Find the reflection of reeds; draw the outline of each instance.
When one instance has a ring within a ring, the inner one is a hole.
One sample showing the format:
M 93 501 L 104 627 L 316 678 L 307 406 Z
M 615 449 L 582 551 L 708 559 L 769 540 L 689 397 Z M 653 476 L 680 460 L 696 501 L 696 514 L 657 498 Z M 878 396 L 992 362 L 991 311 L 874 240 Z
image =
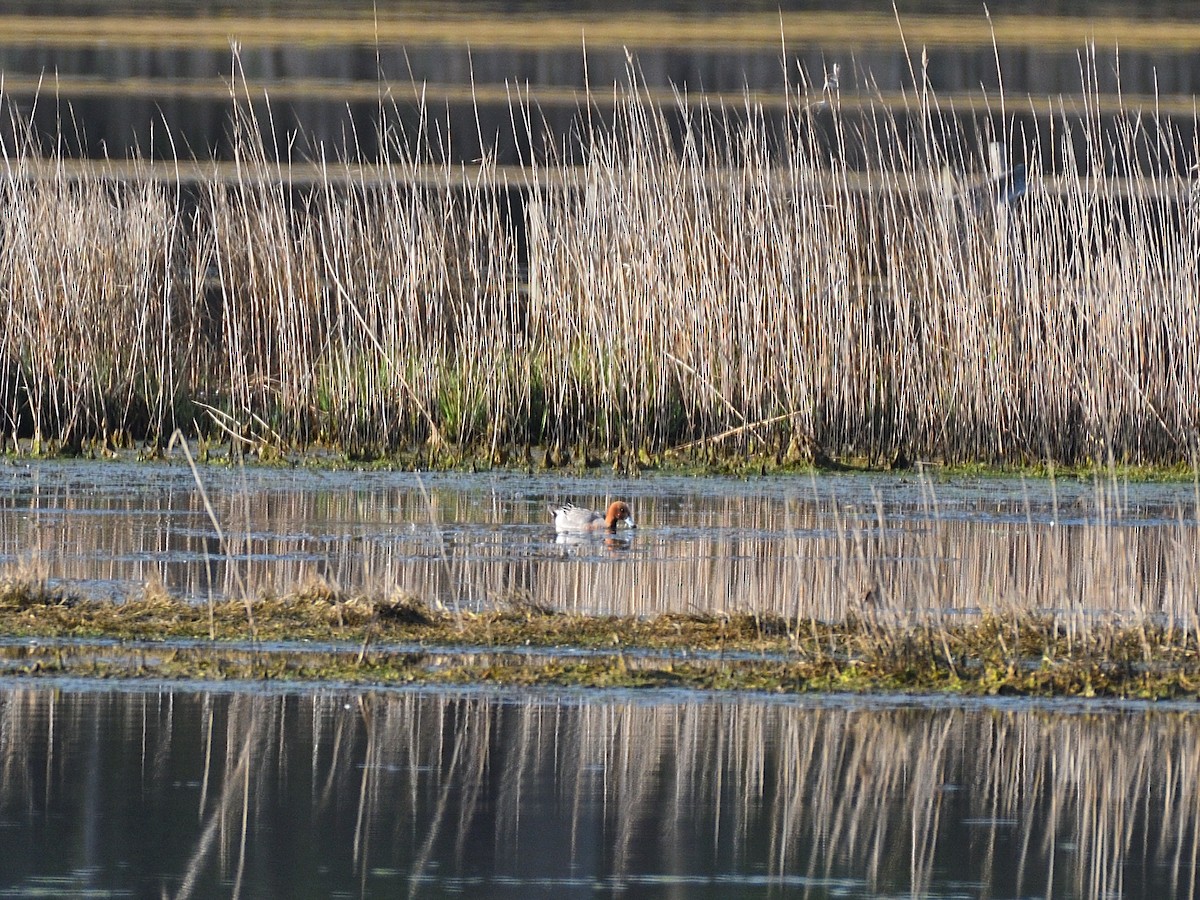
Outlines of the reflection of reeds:
M 500 459 L 540 443 L 553 461 L 594 452 L 655 454 L 680 445 L 705 458 L 756 451 L 782 460 L 847 455 L 885 464 L 904 459 L 1189 461 L 1196 439 L 1193 399 L 1200 324 L 1187 299 L 1197 294 L 1193 218 L 1173 176 L 1193 161 L 1171 123 L 1129 108 L 1110 121 L 1060 110 L 1053 126 L 1083 137 L 1054 151 L 1061 174 L 1044 171 L 1042 146 L 1059 136 L 951 123 L 923 71 L 903 114 L 836 88 L 791 94 L 784 133 L 775 135 L 752 97 L 738 114 L 650 97 L 632 67 L 609 116 L 581 112 L 576 144 L 524 165 L 510 184 L 488 155 L 470 172 L 454 168 L 445 129 L 418 97 L 416 126 L 404 130 L 395 111 L 381 105 L 381 159 L 362 160 L 358 144 L 316 150 L 316 183 L 290 185 L 287 152 L 267 145 L 269 107 L 245 97 L 233 117 L 234 173 L 187 191 L 138 171 L 123 180 L 67 172 L 29 143 L 7 149 L 0 287 L 12 306 L 0 338 L 0 413 L 6 434 L 35 437 L 36 447 L 165 438 L 176 426 L 264 452 L 321 445 L 362 453 L 409 451 Z M 993 137 L 1028 167 L 1028 195 L 1012 206 L 967 183 L 981 171 Z M 516 99 L 511 116 L 521 144 L 538 131 L 530 104 Z M 1084 66 L 1084 109 L 1096 93 L 1094 73 Z
M 93 864 L 127 855 L 141 841 L 156 851 L 137 874 L 171 893 L 199 892 L 240 874 L 247 895 L 289 893 L 288 882 L 361 885 L 398 875 L 417 896 L 473 878 L 568 879 L 628 886 L 647 878 L 763 879 L 775 886 L 851 884 L 868 893 L 937 893 L 944 884 L 978 883 L 1000 895 L 1116 896 L 1128 891 L 1168 896 L 1191 885 L 1199 837 L 1195 797 L 1200 786 L 1194 715 L 1168 711 L 1067 711 L 1033 706 L 935 709 L 694 701 L 563 700 L 434 694 L 277 696 L 245 694 L 92 694 L 15 688 L 0 703 L 0 817 L 32 821 L 47 839 L 5 869 L 11 878 L 56 875 L 73 865 L 75 841 L 87 841 Z M 101 820 L 107 828 L 78 835 L 75 824 Z M 179 782 L 203 782 L 202 792 L 180 791 Z
M 323 579 L 335 593 L 413 596 L 434 609 L 516 607 L 598 615 L 737 614 L 840 622 L 855 614 L 912 621 L 970 610 L 1014 610 L 1052 615 L 1067 633 L 1083 633 L 1093 618 L 1169 622 L 1194 636 L 1200 629 L 1196 599 L 1200 576 L 1200 539 L 1191 502 L 1165 500 L 1152 512 L 1126 509 L 1103 488 L 1075 493 L 1060 517 L 1020 499 L 999 511 L 982 497 L 945 515 L 931 485 L 918 503 L 902 508 L 858 499 L 847 504 L 823 484 L 790 499 L 722 494 L 689 502 L 685 510 L 649 491 L 637 501 L 638 517 L 648 525 L 631 542 L 556 544 L 539 500 L 545 483 L 524 481 L 512 489 L 521 501 L 497 503 L 469 488 L 431 486 L 427 499 L 412 481 L 379 491 L 254 488 L 250 509 L 235 477 L 211 487 L 216 516 L 225 524 L 226 548 L 214 536 L 202 498 L 188 486 L 102 501 L 47 482 L 22 514 L 0 514 L 0 547 L 14 559 L 33 552 L 39 563 L 38 585 L 78 582 L 71 589 L 90 594 L 89 584 L 122 585 L 133 595 L 148 581 L 189 599 L 303 592 Z M 15 568 L 9 579 L 29 583 L 29 573 Z

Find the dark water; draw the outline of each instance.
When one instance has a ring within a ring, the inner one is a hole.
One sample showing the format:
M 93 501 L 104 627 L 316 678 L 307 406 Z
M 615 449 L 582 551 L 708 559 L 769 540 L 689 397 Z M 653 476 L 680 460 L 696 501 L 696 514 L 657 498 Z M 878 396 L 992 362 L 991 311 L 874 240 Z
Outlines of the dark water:
M 676 89 L 719 109 L 735 124 L 744 113 L 743 93 L 766 105 L 765 121 L 777 132 L 783 128 L 782 97 L 807 82 L 819 89 L 831 65 L 840 65 L 847 117 L 855 103 L 912 90 L 924 51 L 930 88 L 965 109 L 948 114 L 972 143 L 1009 130 L 1024 155 L 1041 154 L 1050 171 L 1061 165 L 1057 141 L 1042 139 L 1056 117 L 1079 122 L 1079 104 L 1048 104 L 1046 98 L 1090 92 L 1113 107 L 1119 88 L 1130 104 L 1151 111 L 1155 94 L 1162 100 L 1180 154 L 1190 148 L 1194 127 L 1190 98 L 1200 83 L 1200 67 L 1192 50 L 1140 45 L 1096 46 L 1094 64 L 1088 60 L 1094 18 L 1135 16 L 1144 23 L 1187 17 L 1196 4 L 1005 4 L 999 13 L 1038 12 L 1079 18 L 1072 40 L 1030 31 L 1023 42 L 904 47 L 899 30 L 869 39 L 807 36 L 783 49 L 778 41 L 743 44 L 717 27 L 701 46 L 676 46 L 667 34 L 659 42 L 637 16 L 652 10 L 703 23 L 727 7 L 664 2 L 603 8 L 604 15 L 621 16 L 627 40 L 636 44 L 636 77 L 670 109 Z M 470 162 L 489 152 L 502 164 L 518 164 L 532 153 L 549 154 L 578 146 L 588 86 L 597 123 L 611 116 L 613 85 L 628 85 L 631 66 L 623 39 L 584 46 L 584 28 L 574 44 L 539 42 L 536 18 L 521 46 L 490 46 L 486 40 L 324 39 L 258 43 L 271 26 L 254 24 L 257 17 L 336 17 L 344 8 L 310 1 L 302 4 L 161 3 L 135 9 L 136 15 L 239 15 L 249 17 L 230 28 L 229 38 L 248 40 L 239 57 L 270 153 L 283 146 L 299 157 L 379 154 L 376 134 L 381 118 L 411 136 L 429 127 L 416 111 L 422 96 L 438 128 L 453 135 L 447 151 L 454 160 Z M 168 41 L 8 38 L 0 31 L 0 69 L 17 121 L 33 121 L 44 146 L 89 157 L 232 158 L 232 54 L 228 46 L 197 46 L 181 36 Z M 439 4 L 423 9 L 429 19 L 456 13 L 474 17 L 589 12 L 589 6 L 549 3 Z M 129 5 L 65 2 L 11 5 L 4 11 L 41 17 L 131 13 Z M 901 3 L 900 16 L 934 15 L 947 22 L 980 25 L 983 7 L 969 3 Z M 513 122 L 513 90 L 530 90 L 539 126 L 532 138 Z M 739 4 L 740 12 L 813 11 L 813 3 Z M 879 3 L 848 10 L 840 4 L 816 5 L 850 15 L 881 12 Z M 1005 118 L 985 104 L 997 101 L 1002 83 L 1010 104 Z M 5 142 L 18 145 L 21 136 L 8 130 Z M 403 10 L 382 5 L 381 15 Z M 372 6 L 358 3 L 360 17 Z
M 958 705 L 832 699 L 796 702 L 659 694 L 350 693 L 326 688 L 283 693 L 203 688 L 105 688 L 8 682 L 0 691 L 0 896 L 230 897 L 643 896 L 731 897 L 804 896 L 1189 897 L 1196 879 L 1200 717 L 1195 708 L 1107 708 L 1023 704 Z
M 349 592 L 404 592 L 433 605 L 470 610 L 516 602 L 581 613 L 643 615 L 666 612 L 743 612 L 838 619 L 869 604 L 906 611 L 1011 608 L 1166 617 L 1192 628 L 1197 621 L 1200 544 L 1195 485 L 897 475 L 843 475 L 737 478 L 644 477 L 635 479 L 596 476 L 328 471 L 300 468 L 210 466 L 202 470 L 203 493 L 185 464 L 66 461 L 0 464 L 0 575 L 44 579 L 65 590 L 121 600 L 156 584 L 196 601 L 291 591 L 317 578 Z M 569 501 L 600 509 L 614 498 L 629 501 L 639 527 L 604 538 L 556 536 L 546 506 Z

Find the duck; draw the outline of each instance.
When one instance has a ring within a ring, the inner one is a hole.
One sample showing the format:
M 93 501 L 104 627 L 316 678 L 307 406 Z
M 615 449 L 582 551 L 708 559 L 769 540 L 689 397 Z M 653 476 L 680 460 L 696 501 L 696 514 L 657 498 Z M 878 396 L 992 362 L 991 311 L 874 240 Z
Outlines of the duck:
M 560 533 L 581 532 L 615 532 L 619 523 L 623 522 L 631 528 L 636 527 L 630 508 L 624 501 L 614 501 L 608 506 L 606 514 L 569 503 L 562 506 L 549 506 L 549 511 L 553 518 L 556 530 Z

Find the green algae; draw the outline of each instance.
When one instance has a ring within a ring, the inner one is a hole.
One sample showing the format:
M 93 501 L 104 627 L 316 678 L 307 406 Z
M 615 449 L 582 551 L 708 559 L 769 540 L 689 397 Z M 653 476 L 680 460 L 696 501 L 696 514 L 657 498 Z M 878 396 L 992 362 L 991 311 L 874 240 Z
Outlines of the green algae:
M 580 476 L 643 475 L 753 477 L 848 473 L 868 474 L 918 472 L 940 477 L 1003 478 L 1024 477 L 1041 480 L 1147 483 L 1196 483 L 1200 470 L 1193 464 L 1146 464 L 1099 462 L 1064 465 L 1035 459 L 1026 464 L 974 462 L 953 464 L 918 460 L 781 456 L 766 452 L 665 451 L 661 453 L 609 451 L 587 447 L 570 450 L 517 445 L 473 449 L 447 445 L 439 449 L 423 447 L 400 450 L 345 449 L 318 444 L 302 449 L 263 444 L 250 448 L 202 440 L 188 441 L 194 458 L 204 466 L 218 468 L 243 465 L 328 471 L 402 471 L 559 473 Z M 90 441 L 74 449 L 48 442 L 36 448 L 30 440 L 23 439 L 7 445 L 3 455 L 6 459 L 83 459 L 96 461 L 161 462 L 181 458 L 179 453 L 153 444 L 117 446 Z

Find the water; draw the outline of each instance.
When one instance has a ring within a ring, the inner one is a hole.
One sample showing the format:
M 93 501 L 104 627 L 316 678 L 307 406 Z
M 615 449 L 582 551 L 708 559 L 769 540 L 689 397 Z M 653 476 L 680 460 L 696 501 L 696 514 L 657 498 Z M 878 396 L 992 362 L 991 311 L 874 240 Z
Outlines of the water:
M 605 896 L 759 897 L 764 896 L 1176 896 L 1196 878 L 1200 719 L 1193 707 L 919 703 L 897 700 L 780 700 L 657 693 L 344 692 L 319 688 L 284 692 L 206 687 L 139 688 L 5 682 L 0 700 L 0 896 L 262 897 Z
M 632 479 L 554 475 L 326 471 L 302 468 L 204 467 L 203 494 L 186 465 L 64 462 L 0 464 L 0 567 L 40 575 L 64 590 L 120 600 L 155 584 L 195 601 L 290 591 L 318 579 L 348 591 L 400 591 L 445 608 L 480 609 L 516 602 L 591 614 L 645 615 L 665 612 L 752 613 L 837 619 L 868 604 L 907 610 L 975 610 L 983 606 L 1164 616 L 1193 621 L 1200 581 L 1200 538 L 1193 485 L 880 475 L 730 478 L 648 476 Z M 630 502 L 639 528 L 600 538 L 556 536 L 545 506 L 570 501 L 599 508 L 616 497 Z M 204 505 L 209 497 L 220 535 Z
M 1077 122 L 1080 111 L 1070 102 L 1063 112 L 1045 98 L 1094 92 L 1110 110 L 1120 89 L 1129 105 L 1174 118 L 1180 151 L 1191 149 L 1194 130 L 1191 97 L 1200 78 L 1192 48 L 1129 27 L 1130 16 L 1141 26 L 1167 23 L 1186 14 L 1180 5 L 1006 4 L 999 17 L 1014 11 L 1059 14 L 1066 25 L 1024 29 L 993 47 L 979 3 L 905 3 L 912 59 L 879 4 L 831 5 L 846 17 L 884 14 L 884 27 L 798 30 L 784 54 L 775 24 L 782 12 L 813 12 L 814 3 L 757 4 L 748 9 L 768 24 L 765 36 L 735 39 L 713 14 L 724 9 L 672 2 L 624 3 L 619 12 L 548 3 L 446 3 L 409 12 L 416 24 L 406 32 L 376 34 L 371 4 L 357 4 L 356 16 L 328 3 L 160 4 L 134 10 L 133 26 L 100 35 L 96 29 L 64 30 L 52 23 L 66 15 L 131 15 L 124 4 L 56 2 L 11 9 L 42 20 L 41 30 L 7 29 L 0 36 L 0 70 L 5 74 L 5 96 L 46 140 L 68 154 L 123 159 L 134 153 L 157 158 L 231 159 L 231 40 L 242 40 L 241 67 L 256 102 L 268 154 L 287 146 L 298 156 L 334 155 L 349 144 L 373 158 L 381 102 L 412 135 L 422 127 L 415 110 L 419 96 L 427 101 L 430 115 L 455 136 L 450 158 L 471 163 L 487 151 L 502 165 L 518 164 L 534 149 L 548 154 L 573 144 L 581 128 L 581 95 L 591 86 L 593 110 L 602 120 L 611 113 L 612 86 L 628 84 L 628 46 L 636 53 L 638 77 L 669 108 L 676 89 L 739 118 L 747 91 L 767 106 L 766 119 L 781 128 L 785 85 L 794 92 L 804 78 L 819 89 L 831 64 L 840 65 L 846 110 L 865 97 L 895 105 L 902 90 L 911 92 L 925 52 L 929 84 L 947 108 L 979 106 L 961 120 L 998 123 L 994 109 L 1002 82 L 1009 99 L 1005 127 L 1025 128 L 1026 152 L 1042 152 L 1047 170 L 1058 170 L 1057 141 L 1043 138 L 1058 112 Z M 171 27 L 165 37 L 136 37 L 156 15 L 231 14 L 239 16 L 202 39 L 195 27 Z M 304 17 L 318 23 L 364 21 L 360 30 L 274 38 L 263 16 L 285 22 Z M 694 26 L 714 23 L 705 39 L 681 42 L 658 23 L 648 25 L 639 17 L 649 13 L 676 16 Z M 531 140 L 512 122 L 515 91 L 531 91 L 535 118 L 551 132 Z M 968 41 L 926 40 L 915 19 L 931 12 L 941 27 L 973 33 Z M 537 16 L 520 33 L 489 40 L 487 29 L 462 35 L 481 20 L 508 26 L 513 15 Z M 1097 42 L 1095 66 L 1080 63 L 1097 29 L 1116 20 L 1119 40 Z M 546 20 L 574 13 L 584 15 L 548 32 Z M 592 26 L 585 60 L 583 35 Z M 382 19 L 402 11 L 384 7 Z

